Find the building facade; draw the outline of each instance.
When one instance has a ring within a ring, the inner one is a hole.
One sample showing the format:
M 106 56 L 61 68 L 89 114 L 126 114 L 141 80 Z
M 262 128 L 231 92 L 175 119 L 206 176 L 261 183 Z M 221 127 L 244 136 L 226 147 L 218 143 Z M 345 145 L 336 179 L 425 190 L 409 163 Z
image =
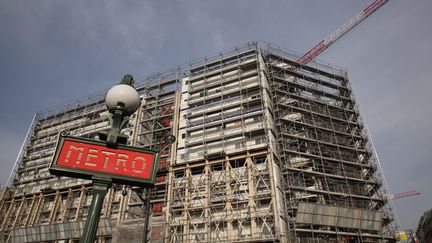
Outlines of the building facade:
M 190 64 L 151 76 L 136 86 L 143 103 L 123 131 L 129 138 L 128 145 L 151 148 L 163 146 L 155 187 L 150 190 L 122 185 L 113 185 L 106 196 L 97 238 L 101 242 L 141 242 L 144 234 L 144 217 L 151 215 L 149 239 L 156 242 L 392 242 L 396 226 L 391 205 L 386 200 L 386 188 L 377 159 L 359 111 L 345 70 L 322 62 L 312 62 L 305 66 L 298 63 L 298 55 L 271 44 L 252 42 Z M 97 139 L 98 132 L 108 129 L 108 113 L 104 105 L 103 93 L 80 102 L 36 115 L 29 134 L 11 177 L 9 185 L 2 194 L 0 206 L 0 228 L 2 240 L 16 242 L 74 242 L 79 239 L 92 196 L 91 181 L 49 175 L 48 168 L 59 131 L 66 131 L 72 135 Z M 173 134 L 178 138 L 175 144 L 165 146 L 162 138 L 168 134 Z M 151 201 L 151 212 L 145 212 L 146 199 Z
M 417 239 L 418 237 L 419 242 L 431 242 L 432 240 L 432 209 L 430 209 L 423 214 L 419 221 L 416 233 Z

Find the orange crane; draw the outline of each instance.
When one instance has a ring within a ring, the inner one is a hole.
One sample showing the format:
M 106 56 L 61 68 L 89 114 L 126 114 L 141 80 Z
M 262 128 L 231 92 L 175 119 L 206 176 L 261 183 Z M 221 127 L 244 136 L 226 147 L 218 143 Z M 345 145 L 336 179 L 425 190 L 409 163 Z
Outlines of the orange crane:
M 359 24 L 373 13 L 376 11 L 390 0 L 376 0 L 356 15 L 330 35 L 324 39 L 315 46 L 310 50 L 303 55 L 298 61 L 301 64 L 305 65 L 314 59 L 324 51 L 335 42 L 340 39 L 352 29 Z
M 353 17 L 347 22 L 340 27 L 326 38 L 319 42 L 319 43 L 297 60 L 300 64 L 306 65 L 313 60 L 324 51 L 334 43 L 340 39 L 351 30 L 376 11 L 390 1 L 388 0 L 374 0 L 370 5 L 365 8 L 359 13 Z M 387 195 L 384 197 L 388 200 L 392 200 L 407 197 L 416 196 L 421 194 L 414 190 L 410 191 L 392 194 Z
M 421 193 L 417 191 L 413 190 L 412 191 L 402 192 L 393 194 L 389 194 L 385 196 L 385 199 L 388 200 L 393 200 L 407 197 L 411 197 L 420 195 Z
M 365 8 L 359 13 L 353 17 L 348 21 L 327 37 L 321 41 L 296 61 L 302 65 L 306 65 L 327 49 L 334 43 L 340 39 L 351 30 L 376 11 L 390 1 L 388 0 L 374 0 L 370 5 Z M 399 193 L 391 194 L 385 196 L 386 200 L 393 200 L 408 197 L 417 196 L 421 194 L 416 191 L 408 191 Z

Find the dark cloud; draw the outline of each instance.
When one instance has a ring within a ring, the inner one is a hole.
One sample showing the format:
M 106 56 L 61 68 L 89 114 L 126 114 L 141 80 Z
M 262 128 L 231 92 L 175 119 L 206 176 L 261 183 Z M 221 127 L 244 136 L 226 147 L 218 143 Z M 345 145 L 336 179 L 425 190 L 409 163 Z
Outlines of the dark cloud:
M 0 0 L 0 68 L 1 80 L 0 99 L 1 165 L 0 182 L 5 183 L 20 146 L 34 113 L 107 88 L 117 81 L 125 73 L 132 73 L 140 77 L 207 55 L 254 40 L 263 40 L 300 52 L 306 51 L 366 6 L 368 1 L 329 0 L 325 1 L 260 1 L 256 0 L 220 1 L 65 1 L 16 1 Z M 379 155 L 391 192 L 397 192 L 415 189 L 422 193 L 422 197 L 403 199 L 395 202 L 403 228 L 413 228 L 423 211 L 430 208 L 432 194 L 428 186 L 431 169 L 429 152 L 432 148 L 429 139 L 432 135 L 429 126 L 432 116 L 430 105 L 431 75 L 430 64 L 432 31 L 430 27 L 432 2 L 427 0 L 410 1 L 402 0 L 393 0 L 324 53 L 320 59 L 347 68 Z

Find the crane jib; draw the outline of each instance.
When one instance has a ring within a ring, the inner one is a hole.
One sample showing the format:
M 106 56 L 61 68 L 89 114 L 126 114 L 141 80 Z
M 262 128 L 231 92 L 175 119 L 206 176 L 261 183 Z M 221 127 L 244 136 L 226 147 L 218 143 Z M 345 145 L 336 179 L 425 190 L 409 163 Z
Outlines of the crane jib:
M 375 0 L 375 1 L 356 15 L 330 35 L 315 46 L 300 58 L 297 60 L 301 64 L 306 64 L 314 59 L 325 50 L 335 42 L 341 38 L 352 29 L 373 13 L 380 8 L 390 0 Z

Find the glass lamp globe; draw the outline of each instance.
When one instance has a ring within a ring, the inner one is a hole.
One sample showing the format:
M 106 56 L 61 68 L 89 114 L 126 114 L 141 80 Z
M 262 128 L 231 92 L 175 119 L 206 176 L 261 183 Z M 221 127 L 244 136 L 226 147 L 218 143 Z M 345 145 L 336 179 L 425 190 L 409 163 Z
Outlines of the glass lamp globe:
M 174 135 L 169 135 L 165 137 L 165 141 L 167 144 L 171 144 L 175 142 L 176 138 Z
M 131 114 L 135 112 L 138 108 L 140 104 L 140 100 L 138 92 L 132 86 L 124 84 L 120 84 L 113 86 L 107 93 L 105 98 L 105 102 L 109 110 L 110 109 L 117 107 L 121 107 L 125 109 Z

